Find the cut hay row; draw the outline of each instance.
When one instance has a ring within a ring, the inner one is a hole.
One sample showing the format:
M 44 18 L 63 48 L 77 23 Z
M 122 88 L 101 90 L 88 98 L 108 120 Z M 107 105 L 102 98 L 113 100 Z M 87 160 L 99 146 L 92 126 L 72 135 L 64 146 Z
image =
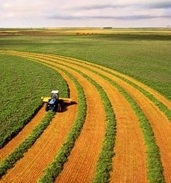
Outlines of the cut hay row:
M 31 54 L 15 52 L 15 54 L 25 57 L 29 57 L 38 61 L 44 62 L 54 67 L 60 67 L 66 70 L 73 75 L 77 79 L 81 81 L 87 77 L 92 78 L 103 88 L 109 98 L 116 115 L 117 125 L 117 131 L 115 148 L 114 149 L 115 155 L 113 159 L 113 172 L 111 172 L 111 181 L 120 182 L 126 181 L 133 182 L 137 181 L 140 182 L 163 182 L 161 162 L 164 169 L 164 176 L 166 183 L 171 180 L 170 174 L 171 166 L 168 160 L 170 157 L 171 143 L 170 139 L 171 135 L 171 129 L 169 117 L 165 112 L 164 114 L 165 109 L 162 110 L 160 106 L 158 107 L 155 101 L 159 100 L 158 104 L 167 106 L 166 110 L 170 111 L 170 102 L 159 94 L 148 87 L 144 87 L 142 92 L 142 85 L 135 80 L 128 81 L 129 78 L 125 79 L 113 73 L 115 71 L 89 64 L 79 63 L 81 61 L 76 61 L 69 58 L 39 54 Z M 79 139 L 84 139 L 80 142 L 84 143 L 88 132 L 87 130 L 86 133 L 82 130 L 80 135 L 69 157 L 69 161 L 65 165 L 63 170 L 56 182 L 65 180 L 76 181 L 76 178 L 81 181 L 86 180 L 90 167 L 97 165 L 97 159 L 93 165 L 89 165 L 85 159 L 90 160 L 87 154 L 83 149 L 86 151 L 86 146 L 82 145 L 82 151 L 83 157 L 79 159 L 81 143 L 79 143 Z M 147 143 L 149 137 L 141 135 L 145 132 L 149 130 L 149 127 L 145 127 L 145 129 L 141 130 L 139 121 L 143 121 L 137 112 L 134 108 L 134 104 L 138 105 L 140 111 L 144 113 L 146 118 L 149 122 L 154 132 L 154 138 L 159 148 L 157 150 L 153 144 L 148 144 Z M 129 94 L 130 99 L 136 103 L 130 105 L 131 101 L 124 97 Z M 155 98 L 147 97 L 147 93 L 152 94 Z M 123 94 L 119 88 L 120 87 L 127 93 Z M 153 159 L 152 163 L 147 161 L 149 161 L 148 156 Z M 54 155 L 48 160 L 48 162 L 53 160 Z M 95 177 L 95 169 L 94 172 L 90 177 Z M 146 158 L 145 153 L 146 149 L 148 153 Z M 161 159 L 160 163 L 160 158 L 158 150 L 160 151 Z M 28 172 L 31 167 L 28 165 Z M 110 168 L 105 171 L 110 172 Z M 136 81 L 136 83 L 132 84 L 130 83 Z M 35 162 L 38 162 L 37 156 Z M 84 74 L 80 74 L 81 70 Z M 74 161 L 79 163 L 74 164 Z M 94 118 L 98 116 L 95 114 Z M 95 95 L 99 99 L 99 96 Z M 97 133 L 97 130 L 93 131 Z M 146 147 L 144 144 L 146 141 Z M 85 161 L 81 161 L 82 158 Z M 83 179 L 79 178 L 83 176 Z M 151 145 L 151 150 L 149 147 Z M 148 165 L 151 163 L 151 166 Z M 38 154 L 38 156 L 42 154 Z

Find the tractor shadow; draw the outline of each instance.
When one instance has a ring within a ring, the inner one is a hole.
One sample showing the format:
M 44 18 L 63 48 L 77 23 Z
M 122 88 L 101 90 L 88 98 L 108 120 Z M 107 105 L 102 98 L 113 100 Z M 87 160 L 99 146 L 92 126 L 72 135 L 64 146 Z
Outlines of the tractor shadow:
M 68 109 L 68 107 L 75 105 L 77 105 L 77 102 L 73 101 L 70 103 L 63 103 L 62 105 L 62 109 L 60 113 L 66 112 Z

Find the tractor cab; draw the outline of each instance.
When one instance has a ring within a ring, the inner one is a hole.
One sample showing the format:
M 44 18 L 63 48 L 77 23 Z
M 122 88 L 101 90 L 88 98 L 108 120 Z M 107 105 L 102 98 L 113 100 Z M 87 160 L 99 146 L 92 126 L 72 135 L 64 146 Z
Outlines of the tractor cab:
M 59 91 L 57 90 L 52 90 L 51 93 L 51 98 L 54 98 L 58 100 L 59 98 Z

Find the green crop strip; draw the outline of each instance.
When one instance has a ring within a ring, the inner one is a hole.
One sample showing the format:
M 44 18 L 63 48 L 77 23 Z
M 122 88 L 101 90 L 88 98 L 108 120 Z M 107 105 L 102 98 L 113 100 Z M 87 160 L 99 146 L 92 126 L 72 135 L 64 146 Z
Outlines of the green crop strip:
M 74 83 L 78 92 L 78 110 L 76 119 L 73 126 L 68 135 L 64 143 L 60 149 L 52 162 L 52 163 L 49 164 L 44 173 L 44 175 L 42 175 L 38 181 L 39 183 L 43 183 L 47 182 L 49 183 L 53 183 L 56 177 L 59 175 L 63 168 L 64 164 L 67 160 L 68 156 L 69 156 L 71 151 L 74 146 L 76 140 L 81 132 L 81 130 L 85 121 L 87 105 L 86 107 L 86 100 L 84 94 L 83 88 L 82 87 L 79 83 L 71 74 L 60 68 L 57 68 L 63 71 Z
M 28 150 L 35 142 L 38 138 L 40 136 L 50 123 L 52 119 L 53 118 L 55 113 L 50 111 L 49 111 L 44 118 L 35 128 L 31 133 L 16 149 L 4 160 L 0 163 L 0 177 L 4 175 L 7 171 L 8 169 L 12 168 L 17 161 L 21 158 L 22 158 L 24 153 L 28 151 Z

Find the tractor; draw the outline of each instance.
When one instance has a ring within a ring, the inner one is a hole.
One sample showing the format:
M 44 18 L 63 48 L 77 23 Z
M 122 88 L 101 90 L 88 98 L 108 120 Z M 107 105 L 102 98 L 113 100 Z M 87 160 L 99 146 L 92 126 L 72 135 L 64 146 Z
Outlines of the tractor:
M 49 97 L 43 97 L 41 98 L 44 104 L 45 102 L 46 104 L 45 110 L 48 111 L 50 110 L 56 112 L 61 112 L 65 104 L 70 104 L 72 103 L 72 99 L 68 98 L 60 98 L 59 95 L 59 91 L 57 90 L 52 90 L 51 92 L 51 96 Z

